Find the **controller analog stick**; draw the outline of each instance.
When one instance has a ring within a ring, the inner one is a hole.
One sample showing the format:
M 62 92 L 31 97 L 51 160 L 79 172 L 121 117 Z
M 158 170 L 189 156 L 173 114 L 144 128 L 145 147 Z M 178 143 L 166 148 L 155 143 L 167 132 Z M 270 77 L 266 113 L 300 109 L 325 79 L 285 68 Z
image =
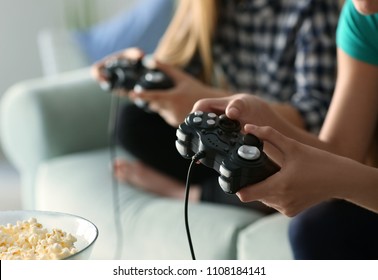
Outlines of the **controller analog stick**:
M 247 134 L 243 136 L 243 142 L 245 145 L 259 147 L 257 148 L 263 149 L 263 143 L 259 138 L 252 134 Z
M 230 119 L 225 115 L 221 115 L 219 118 L 219 127 L 226 132 L 239 132 L 241 127 L 239 122 L 235 120 Z
M 255 160 L 259 158 L 261 153 L 260 154 L 260 150 L 257 147 L 253 146 L 243 145 L 238 148 L 238 154 L 242 159 L 249 160 Z

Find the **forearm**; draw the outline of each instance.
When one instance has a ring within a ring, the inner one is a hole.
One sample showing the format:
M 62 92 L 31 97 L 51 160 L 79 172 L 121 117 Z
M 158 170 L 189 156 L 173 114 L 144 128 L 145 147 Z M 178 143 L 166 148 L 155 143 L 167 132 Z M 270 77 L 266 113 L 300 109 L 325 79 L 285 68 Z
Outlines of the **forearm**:
M 352 160 L 345 159 L 346 162 L 345 167 L 346 168 L 345 172 L 349 176 L 342 178 L 344 184 L 338 185 L 338 198 L 344 199 L 361 206 L 370 210 L 378 213 L 378 169 L 364 165 Z
M 305 129 L 306 126 L 304 121 L 301 115 L 296 108 L 295 108 L 291 105 L 287 103 L 274 103 L 270 104 L 270 106 L 275 112 L 287 121 L 298 128 Z

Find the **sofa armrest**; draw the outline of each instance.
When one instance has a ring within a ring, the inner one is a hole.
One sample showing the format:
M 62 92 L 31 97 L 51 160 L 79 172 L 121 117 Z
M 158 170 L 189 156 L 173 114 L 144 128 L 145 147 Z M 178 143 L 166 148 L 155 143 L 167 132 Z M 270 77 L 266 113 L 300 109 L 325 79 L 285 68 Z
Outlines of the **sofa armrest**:
M 37 79 L 21 82 L 11 87 L 3 96 L 0 109 L 2 145 L 5 153 L 16 167 L 23 169 L 37 164 L 42 160 L 69 153 L 101 147 L 107 145 L 107 127 L 110 99 L 109 95 L 103 92 L 91 77 L 88 69 L 78 70 L 48 78 Z
M 53 76 L 48 78 L 40 78 L 18 83 L 7 90 L 2 97 L 0 105 L 0 128 L 1 142 L 4 154 L 8 159 L 20 172 L 22 184 L 33 184 L 34 175 L 37 167 L 44 160 L 65 154 L 88 150 L 106 146 L 108 141 L 107 131 L 110 102 L 110 94 L 104 93 L 91 76 L 88 68 Z M 27 191 L 22 196 L 30 196 L 31 192 Z

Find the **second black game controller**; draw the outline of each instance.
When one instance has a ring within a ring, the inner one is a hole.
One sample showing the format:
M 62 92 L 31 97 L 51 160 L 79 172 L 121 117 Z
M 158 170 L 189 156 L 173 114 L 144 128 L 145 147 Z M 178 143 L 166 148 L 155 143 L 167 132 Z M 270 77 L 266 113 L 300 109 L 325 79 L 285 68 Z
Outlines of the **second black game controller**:
M 144 66 L 141 59 L 137 60 L 123 59 L 118 58 L 106 61 L 103 70 L 103 75 L 107 78 L 108 84 L 107 88 L 110 90 L 117 89 L 133 90 L 138 93 L 144 90 L 163 89 L 168 89 L 174 86 L 173 80 L 163 72 L 157 69 L 151 69 Z M 140 108 L 147 108 L 149 104 L 138 98 L 135 102 Z
M 219 116 L 214 113 L 209 113 L 198 111 L 187 116 L 184 122 L 179 127 L 176 132 L 177 138 L 176 143 L 176 147 L 179 153 L 185 158 L 191 159 L 195 154 L 201 152 L 205 154 L 199 161 L 206 166 L 214 169 L 219 173 L 218 182 L 224 192 L 231 194 L 237 193 L 240 189 L 248 185 L 254 184 L 263 180 L 280 170 L 280 167 L 263 152 L 263 142 L 258 138 L 251 134 L 241 134 L 241 124 L 237 121 L 229 119 L 225 114 Z

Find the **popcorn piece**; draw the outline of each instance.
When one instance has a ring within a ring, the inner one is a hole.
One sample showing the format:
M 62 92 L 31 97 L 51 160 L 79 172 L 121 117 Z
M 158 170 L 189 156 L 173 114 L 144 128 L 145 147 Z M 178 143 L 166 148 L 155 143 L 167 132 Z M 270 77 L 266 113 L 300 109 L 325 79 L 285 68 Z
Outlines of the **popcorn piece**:
M 16 225 L 7 224 L 6 226 L 0 225 L 0 260 L 19 260 L 17 259 L 32 260 L 62 259 L 78 252 L 74 245 L 77 240 L 72 234 L 63 232 L 61 229 L 54 229 L 50 232 L 39 223 L 36 218 L 31 218 L 27 221 L 17 221 Z

